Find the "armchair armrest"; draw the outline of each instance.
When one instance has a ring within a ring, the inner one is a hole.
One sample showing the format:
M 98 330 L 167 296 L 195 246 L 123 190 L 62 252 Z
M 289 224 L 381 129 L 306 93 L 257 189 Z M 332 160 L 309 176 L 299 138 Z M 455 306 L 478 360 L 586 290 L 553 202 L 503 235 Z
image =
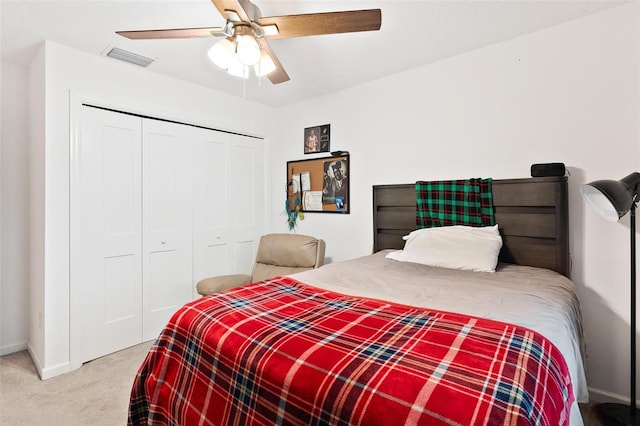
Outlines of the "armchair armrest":
M 238 286 L 250 283 L 251 279 L 250 275 L 244 274 L 234 274 L 232 275 L 228 275 L 212 277 L 201 280 L 197 284 L 197 291 L 200 295 L 205 296 L 215 292 L 218 292 Z

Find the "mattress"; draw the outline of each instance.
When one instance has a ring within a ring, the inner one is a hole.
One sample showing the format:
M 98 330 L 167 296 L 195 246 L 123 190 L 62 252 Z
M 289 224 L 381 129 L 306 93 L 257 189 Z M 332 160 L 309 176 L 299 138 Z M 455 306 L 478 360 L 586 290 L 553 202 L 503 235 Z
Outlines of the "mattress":
M 432 267 L 414 263 L 402 262 L 384 258 L 390 250 L 384 250 L 375 254 L 347 261 L 328 264 L 320 268 L 291 275 L 296 279 L 317 287 L 345 294 L 361 296 L 486 318 L 530 328 L 548 338 L 562 353 L 568 366 L 573 386 L 575 401 L 571 411 L 571 426 L 583 425 L 577 402 L 589 402 L 584 364 L 585 346 L 583 337 L 581 313 L 574 283 L 562 275 L 547 269 L 501 263 L 493 274 Z

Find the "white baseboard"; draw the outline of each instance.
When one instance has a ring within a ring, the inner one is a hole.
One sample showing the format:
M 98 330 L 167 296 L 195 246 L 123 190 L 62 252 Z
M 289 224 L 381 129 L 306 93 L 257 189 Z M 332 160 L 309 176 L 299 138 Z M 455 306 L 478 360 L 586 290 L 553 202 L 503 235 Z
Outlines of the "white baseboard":
M 598 402 L 603 403 L 614 403 L 629 404 L 630 400 L 628 396 L 618 394 L 589 387 L 588 389 L 589 393 L 589 397 L 590 401 Z
M 43 369 L 40 373 L 41 379 L 44 380 L 66 373 L 70 372 L 72 370 L 69 362 L 64 362 L 66 363 L 61 364 L 51 367 Z
M 45 380 L 71 371 L 70 363 L 67 362 L 51 367 L 44 368 L 42 362 L 36 355 L 30 344 L 29 344 L 27 349 L 34 363 L 41 380 Z
M 27 349 L 27 342 L 25 341 L 23 342 L 16 343 L 8 345 L 7 345 L 0 347 L 0 356 L 2 356 L 6 355 L 25 350 Z
M 40 360 L 37 356 L 30 343 L 28 343 L 28 345 L 27 349 L 30 356 L 33 362 L 40 377 L 42 378 L 42 372 L 43 368 L 42 367 L 42 363 Z

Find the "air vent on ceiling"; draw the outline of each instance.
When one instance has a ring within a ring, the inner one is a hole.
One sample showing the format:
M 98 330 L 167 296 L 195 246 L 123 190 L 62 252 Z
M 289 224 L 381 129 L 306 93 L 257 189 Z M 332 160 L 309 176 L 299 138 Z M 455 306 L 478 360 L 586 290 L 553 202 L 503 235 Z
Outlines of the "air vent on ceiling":
M 107 50 L 106 56 L 144 67 L 147 67 L 156 60 L 116 47 L 111 48 Z

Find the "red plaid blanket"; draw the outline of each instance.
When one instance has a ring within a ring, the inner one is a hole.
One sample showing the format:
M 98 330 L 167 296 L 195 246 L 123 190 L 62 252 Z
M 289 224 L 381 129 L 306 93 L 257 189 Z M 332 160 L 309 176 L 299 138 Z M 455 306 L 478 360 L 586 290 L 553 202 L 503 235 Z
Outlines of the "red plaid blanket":
M 129 408 L 129 424 L 198 425 L 302 424 L 325 425 L 349 424 L 374 425 L 456 424 L 461 425 L 567 425 L 573 396 L 568 370 L 560 353 L 547 339 L 528 329 L 484 319 L 338 294 L 308 286 L 288 277 L 253 284 L 199 299 L 184 306 L 173 317 L 149 352 L 134 381 Z

